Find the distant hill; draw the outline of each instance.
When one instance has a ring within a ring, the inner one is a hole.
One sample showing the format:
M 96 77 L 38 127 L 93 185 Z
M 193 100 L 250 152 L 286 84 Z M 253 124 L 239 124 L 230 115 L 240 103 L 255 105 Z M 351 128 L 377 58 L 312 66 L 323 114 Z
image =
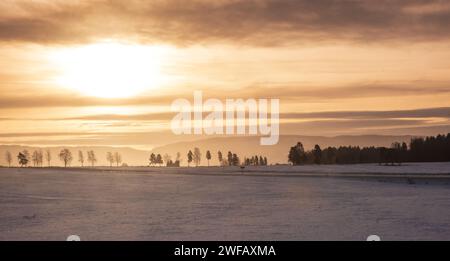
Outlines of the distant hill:
M 244 156 L 261 155 L 268 156 L 269 163 L 287 163 L 287 156 L 290 148 L 298 142 L 302 142 L 306 149 L 312 149 L 316 143 L 322 147 L 335 146 L 345 146 L 349 145 L 356 146 L 389 146 L 394 142 L 409 142 L 412 136 L 390 136 L 374 135 L 352 136 L 323 137 L 317 136 L 285 135 L 280 137 L 280 142 L 274 146 L 263 146 L 259 145 L 260 137 L 224 137 L 207 139 L 189 142 L 179 142 L 155 148 L 151 151 L 155 153 L 174 155 L 178 152 L 182 153 L 182 158 L 186 158 L 187 152 L 195 147 L 200 148 L 204 156 L 206 150 L 210 150 L 213 156 L 212 164 L 218 164 L 217 157 L 217 151 L 221 150 L 225 156 L 228 151 L 236 152 L 242 159 Z M 206 160 L 202 158 L 202 163 L 206 165 Z
M 85 159 L 87 158 L 86 152 L 89 150 L 94 150 L 98 161 L 96 165 L 101 166 L 108 166 L 109 164 L 106 159 L 107 152 L 120 152 L 124 163 L 134 166 L 147 165 L 150 152 L 131 148 L 121 147 L 93 146 L 76 146 L 42 147 L 28 146 L 6 145 L 0 145 L 0 165 L 7 166 L 5 155 L 6 151 L 10 151 L 13 157 L 13 165 L 17 167 L 17 155 L 19 151 L 28 150 L 31 155 L 34 150 L 42 149 L 43 150 L 50 149 L 52 156 L 52 166 L 62 166 L 62 162 L 59 160 L 58 155 L 63 148 L 67 148 L 71 150 L 74 159 L 73 160 L 71 166 L 80 166 L 78 159 L 78 151 L 83 151 Z M 47 162 L 44 162 L 44 166 L 47 166 Z M 86 159 L 85 165 L 89 164 Z M 31 162 L 29 166 L 33 166 Z

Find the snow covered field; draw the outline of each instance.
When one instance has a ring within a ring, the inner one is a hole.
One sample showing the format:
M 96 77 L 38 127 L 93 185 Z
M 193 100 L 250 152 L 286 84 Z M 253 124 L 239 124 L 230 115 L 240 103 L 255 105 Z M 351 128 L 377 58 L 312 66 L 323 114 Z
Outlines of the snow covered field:
M 299 167 L 279 166 L 260 168 L 193 168 L 167 169 L 163 168 L 89 169 L 14 169 L 0 168 L 0 240 L 64 240 L 70 235 L 77 234 L 84 240 L 364 240 L 370 235 L 377 234 L 384 240 L 450 240 L 450 163 L 432 163 L 428 164 L 411 164 L 400 167 L 388 167 L 372 165 L 332 166 L 303 166 Z

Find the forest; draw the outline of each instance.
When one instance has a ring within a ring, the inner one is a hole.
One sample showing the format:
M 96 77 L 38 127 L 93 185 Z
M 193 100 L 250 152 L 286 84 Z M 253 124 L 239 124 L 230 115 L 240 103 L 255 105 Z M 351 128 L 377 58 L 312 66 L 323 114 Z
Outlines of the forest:
M 443 162 L 450 161 L 450 132 L 449 134 L 426 137 L 419 137 L 411 139 L 410 144 L 395 142 L 389 148 L 385 147 L 364 147 L 352 146 L 330 147 L 322 149 L 319 145 L 315 145 L 314 149 L 306 151 L 301 142 L 290 148 L 288 159 L 293 165 L 318 164 L 348 164 L 371 163 L 376 163 L 388 165 L 399 165 L 405 162 Z

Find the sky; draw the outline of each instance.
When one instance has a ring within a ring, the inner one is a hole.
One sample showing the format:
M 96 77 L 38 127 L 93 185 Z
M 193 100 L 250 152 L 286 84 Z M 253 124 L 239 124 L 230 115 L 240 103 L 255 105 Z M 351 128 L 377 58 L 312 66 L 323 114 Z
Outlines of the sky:
M 171 102 L 179 98 L 193 99 L 194 90 L 203 91 L 204 97 L 224 100 L 228 98 L 275 98 L 281 101 L 281 134 L 315 135 L 326 136 L 372 134 L 395 135 L 433 135 L 450 132 L 450 1 L 428 0 L 381 0 L 377 1 L 345 0 L 254 0 L 185 1 L 181 0 L 149 1 L 94 0 L 90 1 L 2 0 L 0 6 L 0 144 L 55 145 L 106 145 L 145 148 L 200 137 L 174 136 L 169 128 L 174 113 L 170 111 Z

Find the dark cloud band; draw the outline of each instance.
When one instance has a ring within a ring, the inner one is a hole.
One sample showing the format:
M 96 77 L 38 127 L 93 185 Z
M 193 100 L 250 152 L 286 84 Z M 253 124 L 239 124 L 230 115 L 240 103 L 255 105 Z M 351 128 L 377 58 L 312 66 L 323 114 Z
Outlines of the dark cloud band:
M 256 0 L 188 1 L 181 0 L 149 1 L 133 0 L 129 1 L 108 0 L 110 1 L 76 1 L 80 4 L 55 2 L 32 4 L 32 1 L 16 3 L 14 7 L 22 11 L 19 15 L 11 15 L 12 6 L 3 3 L 0 8 L 0 33 L 0 41 L 20 41 L 44 43 L 76 43 L 94 40 L 100 38 L 125 37 L 147 42 L 168 42 L 179 45 L 211 42 L 256 45 L 275 45 L 296 44 L 308 42 L 345 40 L 350 41 L 371 41 L 392 40 L 409 41 L 413 40 L 424 41 L 450 38 L 450 9 L 447 1 L 431 0 L 382 0 L 376 1 L 364 0 Z

